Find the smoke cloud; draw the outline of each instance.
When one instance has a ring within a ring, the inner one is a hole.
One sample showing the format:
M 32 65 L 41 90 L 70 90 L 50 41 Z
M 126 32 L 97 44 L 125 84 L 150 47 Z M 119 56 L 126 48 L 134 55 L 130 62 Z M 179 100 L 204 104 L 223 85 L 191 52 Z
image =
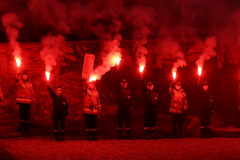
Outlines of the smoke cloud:
M 42 38 L 42 42 L 43 48 L 40 52 L 40 56 L 45 62 L 45 67 L 46 71 L 52 71 L 52 68 L 54 65 L 55 67 L 57 63 L 56 62 L 57 57 L 62 55 L 64 54 L 60 48 L 60 46 L 64 43 L 65 39 L 62 35 L 53 36 L 50 34 L 48 34 L 48 35 Z
M 199 58 L 196 62 L 197 66 L 202 68 L 204 64 L 204 61 L 208 60 L 215 56 L 216 56 L 216 51 L 213 49 L 217 47 L 217 42 L 215 37 L 209 37 L 211 38 L 207 38 L 204 42 L 205 43 L 199 42 L 198 46 L 199 45 L 201 45 L 201 46 L 203 49 L 203 51 Z
M 21 56 L 22 50 L 18 41 L 17 40 L 18 36 L 19 38 L 19 29 L 23 27 L 23 23 L 21 22 L 20 21 L 18 17 L 15 13 L 7 13 L 2 16 L 1 19 L 3 25 L 6 29 L 6 33 L 8 37 L 9 41 L 9 42 L 11 46 L 14 51 L 13 50 L 13 55 L 15 59 L 20 59 L 21 61 L 22 57 Z

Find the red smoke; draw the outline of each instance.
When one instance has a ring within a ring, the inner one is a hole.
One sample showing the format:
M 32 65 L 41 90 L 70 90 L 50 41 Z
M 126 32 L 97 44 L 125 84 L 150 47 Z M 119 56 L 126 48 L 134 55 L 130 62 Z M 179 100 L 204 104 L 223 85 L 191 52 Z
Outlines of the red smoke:
M 11 46 L 14 51 L 13 50 L 13 55 L 17 63 L 18 67 L 20 66 L 22 57 L 21 56 L 22 50 L 18 41 L 17 40 L 18 36 L 19 38 L 19 33 L 18 29 L 22 28 L 23 26 L 23 25 L 19 20 L 18 16 L 14 13 L 7 13 L 1 17 L 1 20 L 3 25 L 6 29 L 6 33 L 8 37 L 9 41 L 9 42 Z
M 60 48 L 60 46 L 64 43 L 65 39 L 62 35 L 53 36 L 50 34 L 48 34 L 48 35 L 42 38 L 42 42 L 43 48 L 40 52 L 40 56 L 45 62 L 45 67 L 46 71 L 50 73 L 52 71 L 52 67 L 55 66 L 56 66 L 56 61 L 57 57 L 62 55 L 64 54 Z

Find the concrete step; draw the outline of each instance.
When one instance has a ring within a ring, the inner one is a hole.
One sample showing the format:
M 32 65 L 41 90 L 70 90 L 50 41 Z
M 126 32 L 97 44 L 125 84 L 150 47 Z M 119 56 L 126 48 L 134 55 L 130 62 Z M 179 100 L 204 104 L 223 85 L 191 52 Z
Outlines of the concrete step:
M 3 126 L 5 127 L 0 127 L 0 134 L 10 133 L 13 132 L 17 132 L 17 126 Z
M 8 133 L 2 134 L 0 135 L 0 139 L 4 139 L 13 138 L 21 137 L 22 135 L 22 133 L 20 132 L 11 132 L 13 133 Z

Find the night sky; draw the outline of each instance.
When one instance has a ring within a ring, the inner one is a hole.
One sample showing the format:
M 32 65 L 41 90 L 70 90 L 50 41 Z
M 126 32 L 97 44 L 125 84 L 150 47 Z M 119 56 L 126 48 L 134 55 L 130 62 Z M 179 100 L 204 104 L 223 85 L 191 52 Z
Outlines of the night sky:
M 150 39 L 158 39 L 171 38 L 177 40 L 204 40 L 209 37 L 214 36 L 216 37 L 218 44 L 230 45 L 234 44 L 238 44 L 238 37 L 240 34 L 240 0 L 149 0 L 62 0 L 0 0 L 0 15 L 2 16 L 7 13 L 12 12 L 16 13 L 20 21 L 25 25 L 19 31 L 19 36 L 18 41 L 23 42 L 37 42 L 41 41 L 41 37 L 50 33 L 54 35 L 60 34 L 64 36 L 67 41 L 98 40 L 114 39 L 114 36 L 119 32 L 123 39 L 135 39 L 143 37 Z M 0 36 L 0 42 L 9 42 L 5 33 L 5 29 L 1 23 Z

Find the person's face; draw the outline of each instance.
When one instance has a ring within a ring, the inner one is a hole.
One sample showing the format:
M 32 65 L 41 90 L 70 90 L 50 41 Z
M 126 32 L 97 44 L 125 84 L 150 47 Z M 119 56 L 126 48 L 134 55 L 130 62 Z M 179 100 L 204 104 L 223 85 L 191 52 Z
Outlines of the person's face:
M 147 87 L 149 90 L 153 90 L 154 85 L 150 84 L 152 85 L 147 85 Z
M 89 88 L 92 89 L 93 89 L 95 85 L 93 83 L 89 83 Z
M 179 90 L 181 90 L 181 86 L 180 85 L 176 85 L 176 89 Z
M 206 92 L 208 89 L 208 85 L 204 85 L 203 88 Z
M 62 93 L 62 89 L 61 88 L 57 88 L 56 93 L 57 91 L 57 95 L 61 95 Z
M 122 87 L 125 88 L 127 87 L 127 83 L 125 82 L 126 83 L 121 83 Z
M 25 74 L 22 76 L 24 81 L 26 81 L 28 79 L 28 75 Z

